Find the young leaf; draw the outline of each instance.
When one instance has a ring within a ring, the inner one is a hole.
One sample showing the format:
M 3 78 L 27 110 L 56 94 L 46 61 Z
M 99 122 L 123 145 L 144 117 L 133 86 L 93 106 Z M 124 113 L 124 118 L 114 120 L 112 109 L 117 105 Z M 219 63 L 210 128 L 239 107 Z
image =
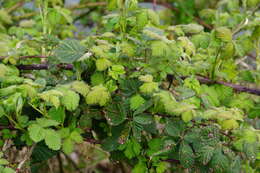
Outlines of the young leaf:
M 36 124 L 31 124 L 33 125 L 30 125 L 28 129 L 30 137 L 33 141 L 37 143 L 38 142 L 39 142 L 45 138 L 46 132 L 45 134 L 45 129 L 44 129 L 40 126 Z
M 73 111 L 78 107 L 80 99 L 79 95 L 75 92 L 71 90 L 64 88 L 59 88 L 59 89 L 63 94 L 63 96 L 61 98 L 61 102 L 65 107 L 68 111 Z
M 51 129 L 46 129 L 45 132 L 45 137 L 44 137 L 46 145 L 51 149 L 54 150 L 59 150 L 61 147 L 61 138 L 59 133 Z
M 131 110 L 135 110 L 145 103 L 145 102 L 144 98 L 139 95 L 134 95 L 136 96 L 132 96 L 130 100 L 130 106 Z

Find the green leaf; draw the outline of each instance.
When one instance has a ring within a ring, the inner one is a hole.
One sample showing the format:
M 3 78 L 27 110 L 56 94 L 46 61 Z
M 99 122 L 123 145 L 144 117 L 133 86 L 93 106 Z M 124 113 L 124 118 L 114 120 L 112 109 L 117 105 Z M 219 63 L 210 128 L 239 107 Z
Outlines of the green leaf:
M 103 106 L 107 104 L 107 103 L 110 99 L 110 94 L 104 86 L 100 85 L 93 87 L 86 97 L 86 103 L 92 105 L 98 105 Z
M 176 137 L 180 136 L 183 130 L 184 130 L 184 126 L 182 122 L 180 121 L 173 120 L 169 119 L 167 119 L 166 122 L 165 130 L 168 135 Z
M 126 148 L 124 152 L 124 154 L 125 154 L 127 158 L 132 159 L 134 157 L 139 155 L 141 150 L 141 146 L 136 140 L 132 139 L 128 141 L 127 140 Z
M 94 86 L 104 84 L 105 80 L 105 78 L 102 72 L 95 72 L 91 77 L 91 85 Z
M 39 126 L 44 127 L 48 127 L 55 126 L 59 125 L 59 122 L 56 121 L 51 119 L 43 118 L 37 118 L 36 121 L 37 122 Z
M 80 94 L 85 97 L 89 92 L 90 90 L 90 88 L 85 82 L 81 81 L 74 81 L 71 85 L 71 87 L 72 89 Z
M 145 111 L 150 108 L 153 104 L 153 100 L 148 100 L 150 101 L 147 101 L 135 111 L 133 115 L 134 115 L 134 116 L 144 112 Z
M 8 167 L 6 167 L 4 168 L 2 173 L 16 173 L 16 171 Z
M 79 143 L 83 142 L 83 138 L 82 137 L 78 131 L 74 130 L 70 135 L 70 140 L 71 138 L 74 142 Z
M 60 87 L 61 92 L 62 90 L 63 95 L 61 99 L 61 103 L 65 106 L 68 111 L 73 111 L 78 107 L 80 99 L 79 95 L 75 92 L 68 89 L 63 88 L 61 89 Z
M 192 120 L 193 116 L 193 112 L 190 110 L 188 111 L 186 111 L 181 114 L 182 120 L 186 123 Z
M 73 150 L 74 146 L 74 142 L 69 138 L 68 138 L 64 140 L 62 144 L 62 149 L 66 154 L 70 154 Z
M 113 64 L 107 59 L 105 58 L 100 58 L 96 60 L 96 67 L 98 71 L 104 71 L 105 70 Z
M 134 116 L 133 120 L 137 123 L 144 125 L 151 124 L 154 120 L 153 121 L 153 116 L 151 115 L 145 114 L 141 114 L 143 115 Z
M 45 138 L 45 142 L 48 147 L 53 150 L 59 150 L 61 147 L 61 137 L 59 133 L 54 130 L 50 129 L 46 129 L 45 131 L 45 135 L 46 133 L 44 140 Z
M 211 159 L 213 155 L 215 150 L 214 147 L 209 146 L 205 145 L 207 146 L 203 146 L 198 152 L 200 157 L 201 162 L 205 165 L 208 164 Z
M 44 129 L 40 126 L 36 124 L 31 124 L 33 125 L 30 125 L 28 129 L 30 138 L 35 142 L 37 142 L 35 143 L 39 142 L 44 139 L 46 134 L 45 129 Z
M 139 160 L 138 164 L 135 165 L 132 171 L 132 173 L 146 173 L 147 171 L 146 163 L 143 161 L 141 161 Z
M 131 110 L 135 110 L 139 108 L 139 107 L 145 103 L 145 99 L 138 94 L 139 95 L 132 96 L 130 99 L 130 106 Z
M 52 107 L 48 112 L 48 116 L 49 114 L 50 118 L 62 124 L 64 123 L 65 118 L 66 114 L 65 113 L 65 109 L 63 107 L 59 107 L 57 110 L 55 107 Z
M 228 160 L 227 156 L 224 155 L 221 150 L 218 151 L 214 153 L 216 154 L 214 154 L 210 163 L 210 164 L 214 169 L 217 172 L 225 172 L 228 168 L 230 166 L 229 163 L 229 158 Z
M 127 116 L 126 110 L 122 104 L 118 103 L 114 104 L 111 104 L 106 107 L 107 114 L 106 112 L 105 117 L 110 125 L 116 126 L 122 123 L 126 120 L 126 116 Z
M 180 146 L 179 152 L 179 156 L 180 162 L 184 168 L 190 168 L 194 163 L 195 162 L 194 157 L 193 151 L 191 147 L 187 144 L 183 142 Z
M 75 40 L 65 40 L 61 42 L 56 49 L 55 48 L 54 54 L 58 59 L 60 62 L 61 63 L 72 63 L 76 61 L 81 57 L 83 56 L 85 52 L 85 48 L 81 45 L 79 41 Z
M 8 165 L 10 163 L 5 159 L 0 158 L 0 165 Z

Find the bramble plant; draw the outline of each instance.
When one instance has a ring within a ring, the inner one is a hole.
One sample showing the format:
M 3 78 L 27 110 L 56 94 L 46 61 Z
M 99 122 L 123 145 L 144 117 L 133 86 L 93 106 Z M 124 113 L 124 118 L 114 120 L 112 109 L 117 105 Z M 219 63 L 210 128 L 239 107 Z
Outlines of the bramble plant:
M 0 172 L 6 173 L 19 172 L 40 172 L 48 169 L 46 164 L 57 156 L 61 172 L 102 172 L 98 165 L 105 160 L 117 170 L 124 172 L 142 173 L 151 172 L 162 173 L 166 172 L 215 173 L 256 173 L 260 171 L 260 51 L 260 0 L 224 0 L 220 1 L 190 0 L 168 0 L 145 2 L 134 0 L 110 0 L 106 2 L 81 0 L 78 5 L 67 5 L 61 0 L 37 0 L 33 2 L 26 0 L 0 1 L 0 148 Z M 74 167 L 63 170 L 63 160 L 70 162 Z M 70 157 L 71 153 L 78 153 L 76 163 Z M 14 156 L 14 152 L 21 153 L 20 157 Z M 114 166 L 115 162 L 120 164 L 121 168 Z

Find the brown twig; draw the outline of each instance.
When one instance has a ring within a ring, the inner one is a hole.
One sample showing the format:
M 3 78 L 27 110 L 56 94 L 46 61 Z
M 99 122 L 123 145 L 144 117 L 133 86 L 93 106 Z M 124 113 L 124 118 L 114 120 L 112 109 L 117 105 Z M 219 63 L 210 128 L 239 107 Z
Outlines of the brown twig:
M 0 126 L 0 130 L 6 129 L 13 130 L 18 130 L 16 128 L 10 125 L 6 126 Z
M 202 83 L 207 84 L 221 84 L 232 88 L 237 91 L 241 92 L 245 92 L 256 95 L 260 95 L 260 89 L 252 88 L 250 88 L 243 86 L 231 83 L 222 81 L 214 81 L 206 77 L 200 76 L 195 77 Z
M 16 67 L 21 70 L 48 70 L 50 66 L 51 65 L 45 64 L 33 64 L 29 65 L 17 65 Z M 73 65 L 71 64 L 60 64 L 56 65 L 56 67 L 67 70 L 71 70 L 73 69 Z
M 61 156 L 61 153 L 59 153 L 58 152 L 57 157 L 59 164 L 60 173 L 64 173 L 63 164 Z

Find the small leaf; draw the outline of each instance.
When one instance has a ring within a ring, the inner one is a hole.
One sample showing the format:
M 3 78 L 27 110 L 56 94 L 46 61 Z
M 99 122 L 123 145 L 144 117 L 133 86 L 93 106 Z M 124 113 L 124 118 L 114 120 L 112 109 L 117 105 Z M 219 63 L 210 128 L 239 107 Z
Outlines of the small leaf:
M 71 138 L 74 142 L 79 143 L 83 142 L 83 139 L 81 135 L 75 130 L 70 134 L 70 140 Z
M 63 95 L 61 99 L 61 103 L 65 106 L 68 111 L 73 111 L 78 107 L 80 99 L 79 95 L 75 92 L 68 89 L 63 89 L 62 87 L 62 91 Z
M 56 126 L 60 124 L 56 121 L 51 119 L 43 118 L 37 118 L 36 121 L 37 122 L 39 126 L 44 127 Z
M 61 147 L 61 137 L 59 133 L 51 129 L 46 129 L 45 131 L 45 135 L 46 133 L 44 140 L 45 138 L 45 142 L 48 147 L 53 150 L 59 150 Z
M 150 108 L 153 104 L 153 100 L 148 100 L 150 101 L 147 101 L 135 111 L 133 115 L 134 115 L 134 116 L 144 112 L 145 111 Z
M 81 45 L 79 41 L 75 40 L 65 40 L 61 42 L 55 50 L 54 55 L 58 58 L 61 63 L 72 63 L 76 61 L 81 57 L 83 56 L 85 52 L 85 48 Z
M 152 115 L 142 114 L 144 115 L 134 116 L 133 120 L 138 123 L 143 125 L 150 124 L 153 122 L 153 119 Z
M 90 90 L 90 88 L 85 82 L 81 81 L 74 81 L 71 85 L 71 87 L 72 89 L 80 94 L 85 97 L 88 93 Z
M 37 142 L 35 143 L 39 142 L 44 139 L 46 134 L 45 133 L 45 129 L 44 129 L 40 126 L 36 124 L 31 124 L 33 125 L 30 125 L 28 129 L 30 138 L 35 142 Z
M 70 154 L 73 150 L 74 145 L 73 141 L 69 138 L 68 138 L 64 140 L 62 144 L 62 148 L 63 150 L 66 154 Z
M 132 96 L 130 100 L 130 106 L 131 110 L 135 110 L 145 103 L 145 99 L 138 94 L 139 95 Z
M 110 94 L 104 86 L 100 85 L 93 87 L 86 97 L 86 103 L 92 105 L 98 105 L 102 106 L 106 105 L 106 104 L 110 99 Z

